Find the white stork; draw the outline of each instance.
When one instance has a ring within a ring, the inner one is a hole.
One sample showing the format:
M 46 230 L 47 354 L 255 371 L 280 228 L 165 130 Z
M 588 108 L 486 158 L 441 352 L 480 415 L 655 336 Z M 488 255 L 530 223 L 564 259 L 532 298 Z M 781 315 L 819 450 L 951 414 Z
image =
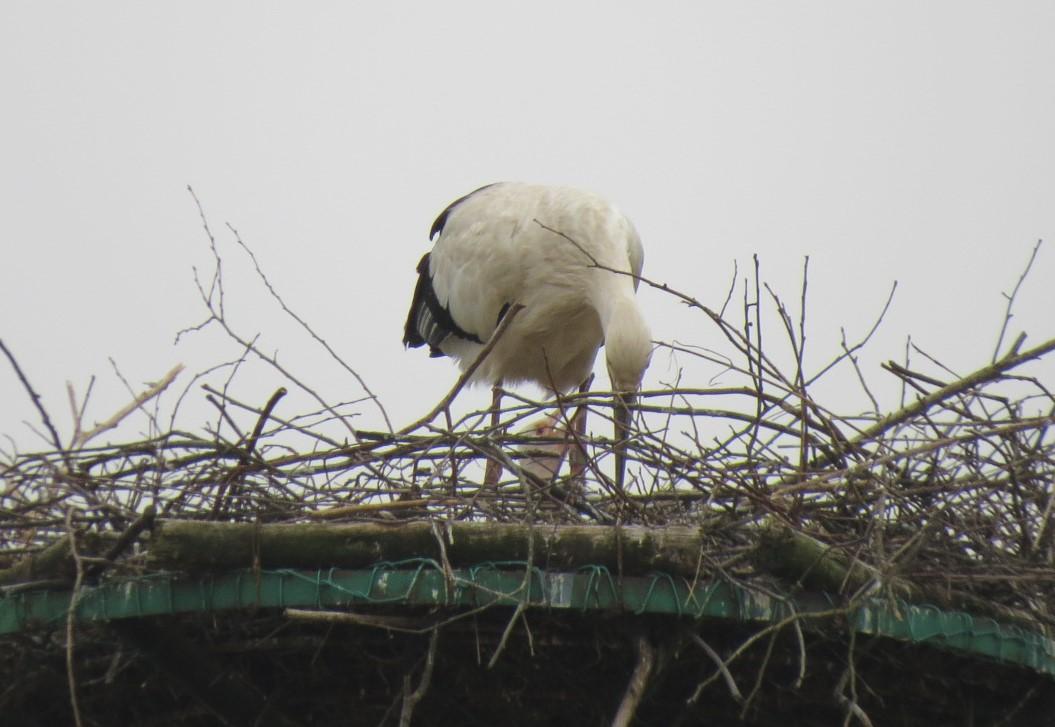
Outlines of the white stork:
M 511 305 L 519 303 L 523 308 L 474 374 L 472 382 L 496 385 L 532 382 L 551 392 L 566 392 L 583 383 L 590 376 L 599 347 L 605 345 L 608 372 L 615 398 L 616 443 L 626 442 L 630 407 L 651 356 L 650 331 L 634 299 L 643 260 L 643 248 L 632 223 L 611 204 L 591 193 L 571 188 L 506 182 L 485 186 L 452 202 L 436 219 L 429 233 L 435 247 L 423 256 L 417 268 L 419 276 L 405 327 L 404 344 L 409 347 L 428 345 L 432 356 L 453 356 L 464 370 L 473 363 Z M 617 444 L 616 484 L 621 490 L 625 465 L 622 447 Z

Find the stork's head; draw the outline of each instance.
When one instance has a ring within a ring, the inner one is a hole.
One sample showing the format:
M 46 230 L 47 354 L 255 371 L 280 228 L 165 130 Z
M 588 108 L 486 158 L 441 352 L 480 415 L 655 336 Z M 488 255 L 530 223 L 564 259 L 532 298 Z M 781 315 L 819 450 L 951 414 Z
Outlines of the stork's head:
M 616 470 L 615 482 L 618 490 L 622 491 L 625 471 L 625 445 L 630 433 L 630 410 L 651 357 L 651 344 L 650 331 L 633 298 L 621 298 L 612 303 L 609 309 L 605 334 L 606 359 L 611 386 L 616 393 L 614 409 Z
M 612 389 L 623 394 L 631 394 L 639 389 L 645 371 L 649 365 L 651 353 L 651 336 L 649 328 L 632 298 L 625 298 L 618 301 L 613 305 L 604 331 L 607 366 Z

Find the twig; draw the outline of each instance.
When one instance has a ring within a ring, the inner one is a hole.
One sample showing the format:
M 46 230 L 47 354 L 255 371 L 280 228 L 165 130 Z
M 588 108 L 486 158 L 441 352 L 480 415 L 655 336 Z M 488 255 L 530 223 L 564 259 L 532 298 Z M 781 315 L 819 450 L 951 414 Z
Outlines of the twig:
M 66 624 L 66 666 L 69 696 L 75 725 L 79 727 L 83 725 L 77 693 L 77 686 L 75 672 L 75 628 L 77 607 L 81 593 L 85 570 L 76 543 L 76 535 L 72 522 L 72 508 L 66 508 L 66 526 L 69 537 L 69 543 L 70 553 L 76 565 L 76 575 L 67 611 Z
M 424 509 L 431 505 L 455 505 L 459 503 L 459 499 L 443 500 L 433 500 L 425 498 L 365 503 L 353 505 L 341 506 L 313 512 L 305 512 L 303 516 L 314 519 L 333 519 L 375 512 L 381 512 L 412 509 Z
M 1003 341 L 1012 317 L 1012 308 L 1020 288 L 1028 275 L 1036 258 L 1043 241 L 1039 239 L 1033 247 L 1029 260 L 1018 279 L 1010 295 L 1004 293 L 1007 303 L 1002 324 L 993 353 L 992 362 L 995 363 L 999 357 Z M 1010 353 L 1016 353 L 1021 337 L 1012 348 Z
M 89 575 L 96 576 L 100 574 L 106 566 L 113 563 L 136 539 L 143 531 L 152 527 L 156 516 L 156 509 L 155 505 L 149 505 L 137 519 L 126 529 L 103 555 L 104 564 L 93 565 L 89 570 Z M 73 549 L 71 533 L 71 553 Z
M 639 635 L 635 641 L 637 660 L 621 702 L 612 723 L 612 727 L 629 727 L 632 723 L 638 707 L 648 685 L 649 679 L 655 663 L 656 652 L 654 647 L 646 635 Z
M 218 307 L 221 319 L 224 315 L 224 295 L 222 269 L 222 261 L 216 245 L 216 241 L 201 203 L 192 187 L 188 184 L 187 189 L 196 206 L 202 226 L 208 238 L 215 265 L 213 276 L 206 299 L 211 309 L 214 292 L 218 295 Z M 176 335 L 177 343 L 184 330 Z
M 694 643 L 698 645 L 711 660 L 719 671 L 722 676 L 733 699 L 738 703 L 743 703 L 744 699 L 731 673 L 725 663 L 720 656 L 699 634 L 692 632 L 690 636 Z M 687 701 L 694 704 L 699 698 L 701 690 L 697 689 Z
M 742 655 L 759 640 L 776 633 L 797 620 L 822 620 L 843 615 L 849 611 L 849 607 L 812 612 L 795 612 L 777 622 L 772 623 L 758 630 L 740 644 L 723 662 L 727 667 Z M 717 672 L 699 683 L 688 701 L 692 703 L 698 700 L 704 689 L 722 675 L 722 671 Z
M 177 364 L 159 380 L 133 399 L 133 401 L 103 422 L 97 425 L 91 430 L 82 434 L 72 443 L 71 448 L 78 449 L 82 447 L 101 433 L 115 428 L 129 415 L 165 390 L 184 369 L 183 364 Z
M 407 434 L 431 422 L 438 414 L 446 409 L 472 377 L 503 336 L 524 306 L 518 303 L 513 305 L 508 309 L 497 327 L 470 366 L 464 370 L 450 390 L 431 411 L 421 418 L 400 430 L 397 434 L 402 435 Z
M 288 608 L 283 613 L 288 618 L 299 621 L 365 626 L 383 629 L 388 631 L 417 634 L 427 631 L 436 632 L 434 626 L 424 626 L 421 619 L 416 617 L 381 614 L 358 613 L 341 611 L 323 611 Z
M 69 381 L 66 382 L 68 399 L 70 406 L 74 429 L 72 439 L 72 441 L 77 441 L 82 432 L 83 415 L 87 402 L 87 394 L 83 407 L 79 407 L 76 399 L 76 395 L 72 383 Z M 91 384 L 89 384 L 88 395 L 90 395 L 91 389 Z M 92 377 L 92 382 L 94 382 L 94 377 Z
M 430 685 L 436 656 L 439 634 L 439 628 L 434 628 L 431 634 L 428 648 L 425 658 L 425 664 L 417 686 L 412 692 L 410 688 L 411 678 L 409 674 L 404 676 L 403 687 L 403 698 L 399 727 L 410 727 L 414 709 L 426 693 Z
M 991 364 L 976 371 L 924 397 L 894 413 L 885 417 L 874 425 L 866 429 L 849 443 L 853 446 L 878 439 L 881 435 L 896 426 L 920 414 L 933 406 L 954 396 L 1000 376 L 1006 372 L 1024 363 L 1041 357 L 1055 350 L 1055 339 L 1052 339 L 1022 353 L 1012 353 Z
M 760 691 L 762 687 L 766 671 L 771 661 L 773 652 L 779 632 L 774 631 L 769 637 L 767 641 L 766 650 L 761 663 L 757 668 L 754 685 L 744 700 L 739 716 L 741 721 L 745 720 L 751 704 Z
M 215 239 L 210 229 L 203 210 L 192 188 L 187 187 L 197 206 L 215 261 L 213 279 L 208 291 L 202 286 L 195 269 L 195 281 L 209 316 L 200 324 L 181 330 L 176 337 L 177 343 L 184 333 L 202 330 L 213 322 L 217 323 L 230 338 L 237 343 L 247 352 L 251 352 L 260 359 L 271 366 L 313 398 L 349 431 L 352 437 L 358 439 L 357 430 L 313 389 L 278 362 L 277 355 L 267 355 L 255 345 L 256 337 L 251 341 L 247 341 L 234 330 L 226 319 L 224 309 L 224 293 L 222 283 L 222 259 L 217 249 Z M 214 303 L 214 295 L 218 292 L 218 303 Z
M 40 397 L 33 388 L 26 377 L 14 356 L 0 338 L 0 348 L 6 356 L 14 369 L 16 374 L 29 395 L 40 415 L 44 425 L 47 429 L 51 437 L 51 442 L 58 451 L 63 449 L 60 438 L 47 413 L 43 405 Z
M 853 686 L 854 674 L 852 654 L 849 664 L 843 673 L 837 685 L 834 693 L 836 700 L 846 711 L 846 717 L 844 721 L 844 727 L 849 724 L 851 717 L 855 718 L 865 727 L 873 727 L 873 724 L 867 714 L 860 706 L 857 701 Z M 851 688 L 851 696 L 847 697 L 844 692 L 848 683 Z M 851 632 L 851 645 L 853 641 L 855 632 Z
M 283 387 L 279 387 L 272 395 L 266 403 L 259 416 L 252 432 L 246 443 L 245 448 L 247 457 L 254 452 L 258 440 L 268 419 L 278 402 L 287 394 L 287 390 Z
M 499 658 L 504 651 L 513 632 L 515 625 L 523 616 L 527 606 L 526 596 L 518 601 L 513 613 L 507 621 L 495 650 L 488 661 L 487 668 L 492 670 L 497 663 Z M 527 577 L 530 578 L 531 568 L 527 569 Z
M 269 292 L 285 312 L 297 322 L 312 338 L 324 348 L 337 363 L 354 377 L 369 399 L 375 403 L 383 418 L 389 432 L 394 430 L 386 410 L 378 396 L 374 394 L 361 375 L 345 362 L 332 348 L 328 343 L 312 329 L 310 325 L 292 310 L 274 288 L 262 269 L 255 254 L 243 241 L 238 231 L 228 222 L 227 227 L 233 234 L 238 245 L 248 254 L 259 277 Z

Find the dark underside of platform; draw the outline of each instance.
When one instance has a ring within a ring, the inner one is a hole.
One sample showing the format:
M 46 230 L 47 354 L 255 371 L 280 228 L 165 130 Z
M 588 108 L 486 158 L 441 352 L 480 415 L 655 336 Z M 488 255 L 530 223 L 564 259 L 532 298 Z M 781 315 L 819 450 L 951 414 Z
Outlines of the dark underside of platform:
M 493 668 L 487 667 L 514 610 L 494 609 L 470 616 L 463 611 L 383 607 L 360 611 L 411 620 L 400 623 L 424 627 L 447 621 L 440 633 L 431 681 L 413 713 L 413 725 L 610 725 L 638 660 L 634 642 L 644 634 L 656 648 L 656 663 L 634 725 L 843 725 L 851 698 L 874 725 L 1040 725 L 1055 715 L 1055 680 L 1025 668 L 917 644 L 857 635 L 852 646 L 846 632 L 834 627 L 804 629 L 802 643 L 790 626 L 760 639 L 729 665 L 729 673 L 747 705 L 733 697 L 726 677 L 713 679 L 693 705 L 688 702 L 700 683 L 716 675 L 716 664 L 690 635 L 696 634 L 725 659 L 762 625 L 670 617 L 528 610 L 520 617 Z M 406 676 L 412 690 L 419 684 L 429 643 L 428 633 L 403 633 L 371 626 L 293 622 L 276 609 L 133 619 L 78 626 L 75 644 L 75 681 L 84 725 L 156 725 L 398 725 Z M 4 636 L 0 653 L 0 711 L 6 725 L 72 724 L 63 627 Z M 854 677 L 849 681 L 844 673 L 852 657 Z

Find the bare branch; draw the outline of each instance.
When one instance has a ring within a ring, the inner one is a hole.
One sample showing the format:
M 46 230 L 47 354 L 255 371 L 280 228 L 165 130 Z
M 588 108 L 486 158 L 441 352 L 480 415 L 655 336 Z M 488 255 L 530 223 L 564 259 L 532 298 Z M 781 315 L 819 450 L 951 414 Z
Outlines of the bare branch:
M 1012 308 L 1018 293 L 1023 283 L 1028 276 L 1036 258 L 1043 241 L 1039 239 L 1033 248 L 1029 259 L 1010 294 L 1004 294 L 1007 302 L 1004 316 L 992 357 L 992 362 L 995 363 L 999 357 L 1003 341 L 1012 317 Z M 1015 353 L 1021 344 L 1024 334 L 1020 334 L 1015 343 L 1011 348 L 1009 354 Z
M 612 722 L 612 727 L 629 727 L 632 723 L 638 707 L 648 685 L 649 679 L 655 664 L 656 656 L 655 649 L 647 637 L 640 634 L 634 641 L 637 655 L 636 664 L 617 712 Z
M 89 431 L 81 434 L 71 443 L 71 448 L 76 449 L 80 448 L 99 435 L 115 428 L 129 415 L 138 409 L 142 409 L 145 404 L 165 390 L 185 368 L 182 364 L 178 364 L 169 371 L 159 380 L 151 385 L 141 393 L 135 396 L 132 402 L 121 409 L 112 416 Z
M 43 405 L 40 397 L 33 388 L 26 377 L 14 356 L 0 338 L 0 348 L 8 359 L 16 374 L 26 390 L 40 415 L 43 423 L 51 436 L 51 442 L 57 450 L 63 450 L 61 440 L 46 411 Z

